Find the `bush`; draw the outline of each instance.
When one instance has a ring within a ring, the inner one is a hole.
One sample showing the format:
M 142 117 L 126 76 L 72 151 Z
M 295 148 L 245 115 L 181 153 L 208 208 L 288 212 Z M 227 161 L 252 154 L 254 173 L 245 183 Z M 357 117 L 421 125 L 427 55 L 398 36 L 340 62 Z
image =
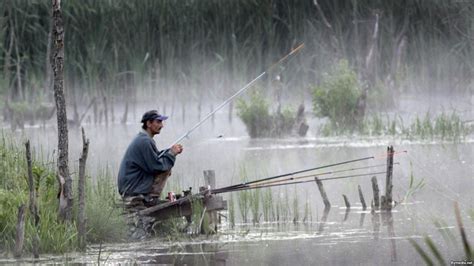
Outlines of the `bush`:
M 357 106 L 358 100 L 361 95 L 356 73 L 350 69 L 347 61 L 342 60 L 334 68 L 330 74 L 325 75 L 321 84 L 313 88 L 313 110 L 318 117 L 327 117 L 334 128 L 345 129 L 351 129 L 356 125 L 357 119 L 356 115 L 357 111 Z
M 287 107 L 282 110 L 270 115 L 269 104 L 263 96 L 258 92 L 253 92 L 248 102 L 242 99 L 237 100 L 237 105 L 238 115 L 246 126 L 248 132 L 251 138 L 268 137 L 279 137 L 288 135 L 292 132 L 295 122 L 295 112 Z

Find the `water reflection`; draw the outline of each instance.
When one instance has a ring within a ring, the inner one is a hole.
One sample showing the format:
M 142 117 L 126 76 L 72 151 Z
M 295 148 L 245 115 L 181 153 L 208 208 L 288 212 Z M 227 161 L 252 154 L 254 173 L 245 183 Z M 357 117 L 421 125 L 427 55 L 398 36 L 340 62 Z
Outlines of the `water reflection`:
M 391 257 L 391 261 L 397 261 L 396 243 L 395 236 L 394 225 L 394 221 L 391 210 L 386 212 L 382 212 L 382 216 L 383 222 L 387 227 L 388 235 L 390 239 Z
M 323 232 L 325 224 L 326 224 L 330 210 L 330 207 L 326 207 L 324 210 L 324 212 L 320 222 L 319 223 L 318 230 L 318 234 L 321 234 Z

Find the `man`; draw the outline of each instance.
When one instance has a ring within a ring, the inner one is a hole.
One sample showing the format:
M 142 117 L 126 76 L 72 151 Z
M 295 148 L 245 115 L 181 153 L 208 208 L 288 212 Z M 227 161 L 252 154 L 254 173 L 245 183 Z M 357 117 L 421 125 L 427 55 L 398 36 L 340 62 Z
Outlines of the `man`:
M 163 126 L 163 121 L 169 117 L 159 114 L 156 110 L 151 110 L 144 114 L 141 121 L 142 125 L 142 129 L 128 147 L 121 163 L 118 175 L 118 186 L 119 192 L 123 198 L 139 196 L 146 203 L 150 203 L 159 198 L 168 177 L 171 173 L 171 169 L 173 166 L 177 155 L 183 151 L 182 145 L 176 144 L 163 152 L 158 150 L 153 139 L 154 135 L 159 134 Z

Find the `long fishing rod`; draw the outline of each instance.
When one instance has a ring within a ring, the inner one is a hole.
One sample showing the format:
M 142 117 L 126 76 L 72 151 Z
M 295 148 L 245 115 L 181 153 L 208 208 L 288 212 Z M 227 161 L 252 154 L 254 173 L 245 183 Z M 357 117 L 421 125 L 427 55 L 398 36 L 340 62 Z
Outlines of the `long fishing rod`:
M 331 171 L 320 173 L 316 173 L 308 175 L 287 178 L 285 179 L 269 181 L 261 183 L 253 184 L 257 186 L 264 185 L 265 185 L 282 182 L 302 179 L 310 177 L 328 175 L 337 173 L 354 171 L 358 170 L 374 168 L 379 167 L 386 167 L 386 164 L 381 164 L 377 165 L 374 165 L 370 166 L 360 167 L 345 169 L 335 171 Z M 393 164 L 400 164 L 397 162 Z
M 236 188 L 231 190 L 221 191 L 211 190 L 212 195 L 213 194 L 217 194 L 229 192 L 234 192 L 246 190 L 265 188 L 287 185 L 314 182 L 316 181 L 313 179 L 311 180 L 299 181 L 282 183 L 278 184 L 263 185 L 244 187 Z M 320 179 L 318 180 L 322 181 L 350 178 L 352 177 L 371 176 L 382 174 L 386 174 L 386 170 L 382 172 L 376 172 L 361 174 L 332 177 Z M 312 177 L 316 177 L 319 175 L 312 175 Z
M 371 156 L 370 157 L 366 157 L 357 159 L 350 160 L 332 164 L 325 165 L 317 167 L 307 169 L 293 172 L 274 176 L 269 177 L 252 181 L 229 186 L 220 188 L 215 190 L 215 191 L 232 189 L 242 187 L 248 186 L 248 185 L 265 181 L 279 178 L 293 175 L 306 172 L 317 170 L 325 168 L 352 163 L 367 160 L 372 159 L 375 157 Z
M 268 69 L 263 72 L 227 99 L 222 103 L 214 110 L 212 111 L 181 136 L 173 142 L 170 146 L 171 147 L 190 135 L 193 131 L 199 127 L 207 120 L 213 115 L 236 97 L 243 93 L 243 92 L 249 88 L 260 79 L 267 74 L 276 66 L 280 64 L 293 55 L 300 51 L 304 46 L 304 42 L 294 49 L 292 49 L 290 53 L 287 54 L 276 62 L 271 65 Z M 163 151 L 160 155 L 162 155 Z

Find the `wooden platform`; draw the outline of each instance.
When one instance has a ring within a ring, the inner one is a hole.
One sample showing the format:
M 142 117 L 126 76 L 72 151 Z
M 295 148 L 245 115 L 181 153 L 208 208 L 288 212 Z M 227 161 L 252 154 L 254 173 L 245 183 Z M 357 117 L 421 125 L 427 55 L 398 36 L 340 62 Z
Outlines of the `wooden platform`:
M 192 201 L 201 201 L 203 208 L 205 208 L 208 213 L 227 209 L 227 202 L 221 196 L 209 195 L 196 194 L 186 196 L 175 201 L 163 203 L 155 206 L 149 207 L 138 212 L 137 214 L 141 216 L 147 216 L 155 218 L 157 220 L 163 220 L 175 217 L 191 216 L 193 212 L 192 207 Z

